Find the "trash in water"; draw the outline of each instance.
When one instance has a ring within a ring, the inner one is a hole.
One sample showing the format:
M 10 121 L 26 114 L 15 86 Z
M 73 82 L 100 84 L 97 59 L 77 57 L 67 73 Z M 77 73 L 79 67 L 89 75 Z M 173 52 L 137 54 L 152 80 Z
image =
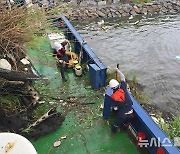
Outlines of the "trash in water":
M 180 60 L 180 55 L 179 55 L 175 57 L 175 59 Z

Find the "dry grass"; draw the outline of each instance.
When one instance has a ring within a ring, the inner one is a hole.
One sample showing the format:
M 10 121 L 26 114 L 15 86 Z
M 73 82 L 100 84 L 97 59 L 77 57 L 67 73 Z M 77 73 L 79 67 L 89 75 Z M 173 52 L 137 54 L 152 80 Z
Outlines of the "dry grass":
M 25 7 L 15 8 L 11 10 L 6 9 L 3 5 L 0 5 L 0 51 L 1 57 L 7 57 L 14 67 L 14 69 L 17 69 L 16 65 L 20 58 L 26 54 L 24 54 L 25 50 L 24 43 L 25 43 L 31 40 L 34 32 L 37 30 L 35 29 L 41 28 L 43 24 L 41 23 L 43 22 L 42 13 L 35 11 L 29 10 Z

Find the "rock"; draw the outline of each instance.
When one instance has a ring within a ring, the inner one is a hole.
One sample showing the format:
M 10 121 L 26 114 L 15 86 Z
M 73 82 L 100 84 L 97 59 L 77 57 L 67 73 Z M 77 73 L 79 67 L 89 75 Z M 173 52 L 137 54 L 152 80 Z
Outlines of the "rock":
M 106 15 L 107 12 L 107 8 L 103 8 L 98 11 L 100 11 Z
M 177 7 L 178 5 L 180 8 L 180 1 L 178 1 L 177 3 Z
M 116 17 L 121 17 L 121 13 L 120 15 L 119 11 L 117 11 L 114 13 L 118 16 Z
M 164 12 L 162 13 L 167 13 L 168 12 L 167 8 L 163 7 L 162 7 L 160 11 Z
M 128 13 L 132 10 L 132 6 L 131 6 L 128 4 L 127 4 L 123 6 L 123 10 Z
M 119 0 L 113 0 L 113 3 L 119 3 Z
M 112 15 L 110 11 L 107 15 L 108 18 L 112 18 Z
M 97 5 L 102 6 L 102 5 L 106 5 L 106 1 L 101 1 L 97 3 Z
M 154 14 L 153 13 L 155 12 L 152 6 L 147 6 L 148 13 Z
M 138 4 L 134 3 L 133 2 L 132 0 L 78 0 L 80 1 L 80 5 L 83 10 L 79 8 L 78 7 L 73 10 L 75 11 L 71 11 L 71 9 L 68 9 L 68 11 L 66 11 L 68 17 L 72 20 L 84 19 L 88 17 L 93 18 L 103 17 L 102 18 L 108 17 L 112 17 L 131 16 L 129 15 L 135 16 L 139 14 L 145 14 L 143 15 L 152 14 L 162 13 L 163 14 L 169 12 L 175 13 L 176 12 L 180 12 L 180 1 L 176 0 L 165 0 L 151 1 L 151 3 Z M 125 2 L 123 5 L 122 2 Z M 72 3 L 73 0 L 71 0 Z M 132 3 L 130 4 L 131 1 Z M 80 11 L 81 13 L 78 12 Z M 88 10 L 88 14 L 87 12 Z
M 137 14 L 141 13 L 140 9 L 135 5 L 133 8 L 133 9 Z
M 87 7 L 88 5 L 88 3 L 84 1 L 80 3 L 80 6 L 83 7 Z
M 116 13 L 114 12 L 111 13 L 113 18 L 117 17 Z
M 138 14 L 133 10 L 131 12 L 130 10 L 130 14 L 133 16 L 136 16 Z M 147 15 L 147 12 L 146 13 Z
M 130 16 L 130 14 L 125 12 L 121 15 L 125 17 L 127 16 Z
M 98 11 L 96 12 L 99 17 L 103 17 L 103 19 L 106 15 L 106 14 L 100 11 Z
M 114 13 L 115 11 L 117 11 L 112 8 L 110 8 L 110 12 L 113 13 Z
M 0 59 L 0 68 L 2 69 L 11 70 L 11 64 L 5 59 Z
M 94 1 L 87 1 L 88 6 L 91 5 L 95 5 L 98 4 Z
M 123 10 L 119 10 L 119 13 L 122 14 L 125 12 Z

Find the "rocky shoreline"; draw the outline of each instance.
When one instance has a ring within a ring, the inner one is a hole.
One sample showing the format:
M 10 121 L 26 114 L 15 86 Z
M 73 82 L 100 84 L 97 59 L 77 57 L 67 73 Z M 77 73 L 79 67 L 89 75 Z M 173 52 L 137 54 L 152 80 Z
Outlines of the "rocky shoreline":
M 72 2 L 69 2 L 71 9 L 69 7 L 63 9 L 63 13 L 68 19 L 72 21 L 75 20 L 82 20 L 92 18 L 92 19 L 99 18 L 115 18 L 128 17 L 132 17 L 140 15 L 151 15 L 156 14 L 179 13 L 180 11 L 180 0 L 160 0 L 154 1 L 151 3 L 138 4 L 132 3 L 122 3 L 118 1 L 111 4 L 107 4 L 106 1 L 101 1 L 97 2 L 93 1 L 88 1 L 84 0 L 78 5 Z

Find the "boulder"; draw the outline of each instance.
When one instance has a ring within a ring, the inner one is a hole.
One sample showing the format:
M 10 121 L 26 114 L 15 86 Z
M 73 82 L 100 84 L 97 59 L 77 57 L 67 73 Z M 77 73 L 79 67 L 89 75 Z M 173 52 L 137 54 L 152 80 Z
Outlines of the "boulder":
M 106 1 L 101 1 L 96 4 L 99 6 L 106 5 Z
M 99 17 L 103 17 L 103 19 L 106 15 L 106 14 L 100 11 L 98 11 L 96 12 Z
M 148 10 L 146 9 L 148 8 L 143 8 L 141 12 L 143 13 L 141 14 L 147 15 Z
M 133 5 L 133 9 L 137 14 L 141 13 L 140 7 L 139 9 L 136 5 L 134 7 Z
M 121 13 L 120 15 L 119 11 L 114 12 L 116 13 L 117 17 L 121 17 Z

